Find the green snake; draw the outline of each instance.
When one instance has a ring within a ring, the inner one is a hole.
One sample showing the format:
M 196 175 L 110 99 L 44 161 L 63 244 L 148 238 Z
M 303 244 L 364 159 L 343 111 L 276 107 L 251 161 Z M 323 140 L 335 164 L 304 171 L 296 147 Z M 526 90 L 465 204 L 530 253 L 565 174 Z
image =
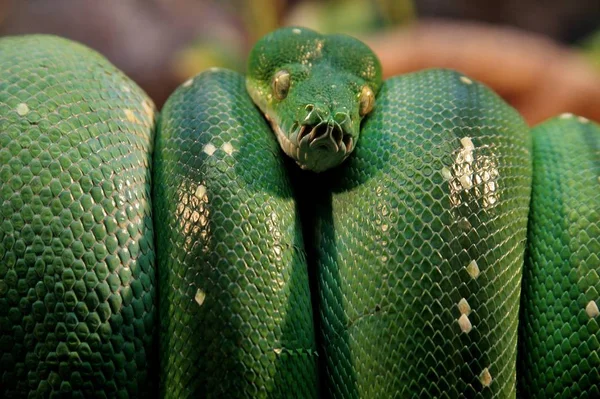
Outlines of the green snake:
M 250 55 L 246 77 L 223 69 L 209 70 L 185 82 L 173 93 L 158 116 L 145 93 L 101 56 L 79 44 L 48 36 L 30 36 L 0 39 L 0 397 L 168 397 L 285 398 L 540 397 L 600 397 L 599 293 L 600 289 L 600 126 L 567 113 L 529 129 L 519 114 L 488 88 L 453 70 L 428 70 L 382 80 L 380 63 L 368 47 L 347 35 L 322 35 L 305 28 L 282 28 L 258 40 Z

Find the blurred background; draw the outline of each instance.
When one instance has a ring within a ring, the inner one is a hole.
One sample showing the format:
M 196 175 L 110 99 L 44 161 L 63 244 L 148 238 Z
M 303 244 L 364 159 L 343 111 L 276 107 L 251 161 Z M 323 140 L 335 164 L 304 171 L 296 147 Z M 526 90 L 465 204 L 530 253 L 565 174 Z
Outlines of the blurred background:
M 406 0 L 259 0 L 253 1 L 223 0 L 0 0 L 0 35 L 35 33 L 50 33 L 77 40 L 99 51 L 142 86 L 160 108 L 172 91 L 183 81 L 209 67 L 220 66 L 244 72 L 247 54 L 255 41 L 267 32 L 284 25 L 300 25 L 314 28 L 322 32 L 345 32 L 366 41 L 380 57 L 386 77 L 432 67 L 446 67 L 456 69 L 490 86 L 521 112 L 531 125 L 563 112 L 571 112 L 600 122 L 600 1 L 596 0 Z

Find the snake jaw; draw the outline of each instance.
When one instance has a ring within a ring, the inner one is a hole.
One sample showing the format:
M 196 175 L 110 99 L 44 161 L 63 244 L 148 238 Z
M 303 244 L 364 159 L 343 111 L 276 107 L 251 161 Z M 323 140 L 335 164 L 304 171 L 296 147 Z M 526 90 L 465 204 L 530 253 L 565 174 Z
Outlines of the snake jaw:
M 320 122 L 314 125 L 302 124 L 295 121 L 288 130 L 283 124 L 277 122 L 273 116 L 266 118 L 271 124 L 281 148 L 290 157 L 295 160 L 300 168 L 317 172 L 323 171 L 338 165 L 348 157 L 354 148 L 354 140 L 351 134 L 345 132 L 340 124 L 333 122 Z

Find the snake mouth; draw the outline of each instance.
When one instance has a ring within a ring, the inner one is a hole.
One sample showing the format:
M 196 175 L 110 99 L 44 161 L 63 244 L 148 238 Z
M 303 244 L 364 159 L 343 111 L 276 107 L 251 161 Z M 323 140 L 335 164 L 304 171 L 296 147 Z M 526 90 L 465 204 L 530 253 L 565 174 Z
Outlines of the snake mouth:
M 333 123 L 322 122 L 314 125 L 300 125 L 296 134 L 296 143 L 301 147 L 307 145 L 312 149 L 316 149 L 320 147 L 325 150 L 337 153 L 341 150 L 345 153 L 351 152 L 354 146 L 352 135 L 345 132 L 339 124 Z
M 354 141 L 351 134 L 345 132 L 339 124 L 333 123 L 322 122 L 315 125 L 300 125 L 296 134 L 296 142 L 300 148 L 308 146 L 312 150 L 320 149 L 325 151 L 337 153 L 341 151 L 345 154 L 349 154 L 353 149 L 354 145 Z
M 320 172 L 331 168 L 340 164 L 350 155 L 353 150 L 355 145 L 355 141 L 351 134 L 345 132 L 339 124 L 323 122 L 313 125 L 294 123 L 289 130 L 282 126 L 273 119 L 268 118 L 282 150 L 290 157 L 295 160 L 298 166 L 302 169 Z

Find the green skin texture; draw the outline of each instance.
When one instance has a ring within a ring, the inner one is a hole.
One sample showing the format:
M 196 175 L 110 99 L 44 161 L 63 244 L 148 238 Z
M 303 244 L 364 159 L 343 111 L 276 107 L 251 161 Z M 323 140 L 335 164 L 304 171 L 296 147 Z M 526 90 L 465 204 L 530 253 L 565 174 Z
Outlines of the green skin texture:
M 274 131 L 281 129 L 284 139 L 299 149 L 299 156 L 293 152 L 285 151 L 286 145 L 281 145 L 285 152 L 296 160 L 300 167 L 316 171 L 322 171 L 338 165 L 353 151 L 354 145 L 347 151 L 334 151 L 322 146 L 311 146 L 298 142 L 298 132 L 301 125 L 315 125 L 321 122 L 340 125 L 345 134 L 349 135 L 354 143 L 358 142 L 362 117 L 359 112 L 359 99 L 363 86 L 368 86 L 376 95 L 381 85 L 381 67 L 377 58 L 365 44 L 351 37 L 343 35 L 321 35 L 309 29 L 289 28 L 271 33 L 257 42 L 250 54 L 248 63 L 247 88 L 252 98 L 272 124 Z M 286 98 L 278 99 L 273 93 L 272 79 L 279 70 L 284 70 L 290 73 L 290 87 Z
M 96 52 L 67 40 L 49 36 L 27 36 L 0 39 L 0 398 L 72 397 L 77 398 L 146 397 L 156 390 L 156 344 L 157 322 L 155 300 L 156 271 L 150 196 L 150 164 L 155 122 L 152 102 L 139 87 Z
M 600 197 L 598 189 L 600 172 L 600 128 L 596 124 L 566 115 L 562 118 L 556 118 L 532 129 L 534 178 L 528 232 L 528 249 L 524 271 L 519 354 L 520 396 L 525 397 L 585 398 L 600 397 L 600 321 L 598 317 L 590 317 L 586 310 L 592 301 L 598 302 L 600 290 L 600 205 Z
M 529 131 L 521 117 L 488 88 L 450 70 L 430 70 L 381 81 L 376 57 L 360 42 L 344 36 L 322 36 L 306 29 L 286 28 L 264 37 L 252 51 L 247 78 L 228 70 L 207 71 L 180 86 L 167 101 L 158 122 L 153 146 L 154 123 L 145 94 L 97 54 L 62 39 L 39 37 L 0 40 L 0 207 L 0 397 L 48 397 L 71 391 L 78 397 L 146 396 L 155 392 L 152 353 L 159 354 L 160 397 L 303 398 L 454 397 L 597 397 L 600 384 L 598 319 L 589 303 L 599 303 L 599 126 L 575 117 L 554 119 Z M 327 107 L 334 118 L 341 106 L 353 122 L 346 130 L 357 138 L 355 151 L 337 167 L 343 157 L 312 150 L 296 162 L 324 173 L 303 172 L 281 150 L 271 126 L 292 126 L 306 117 L 306 105 Z M 155 270 L 150 209 L 150 171 L 157 258 L 160 331 L 159 350 L 153 350 Z M 285 66 L 293 80 L 285 100 L 270 99 L 272 75 Z M 374 109 L 361 122 L 358 97 L 364 83 L 378 93 Z

